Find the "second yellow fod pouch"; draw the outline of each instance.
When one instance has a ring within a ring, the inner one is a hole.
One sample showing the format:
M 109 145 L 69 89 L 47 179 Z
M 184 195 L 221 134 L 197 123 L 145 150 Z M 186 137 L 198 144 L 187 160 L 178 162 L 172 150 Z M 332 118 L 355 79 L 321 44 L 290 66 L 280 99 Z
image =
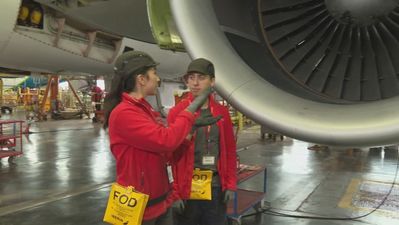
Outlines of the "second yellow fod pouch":
M 195 200 L 212 200 L 212 191 L 211 187 L 212 181 L 213 172 L 210 170 L 204 170 L 196 169 L 193 171 L 192 184 L 190 198 L 190 199 Z

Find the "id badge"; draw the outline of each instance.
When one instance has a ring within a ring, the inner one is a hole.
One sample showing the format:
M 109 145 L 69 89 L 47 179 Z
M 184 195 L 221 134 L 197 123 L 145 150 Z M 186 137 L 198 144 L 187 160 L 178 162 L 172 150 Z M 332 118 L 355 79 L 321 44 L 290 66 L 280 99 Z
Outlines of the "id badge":
M 210 166 L 215 165 L 215 156 L 203 156 L 202 159 L 202 165 L 206 165 Z
M 167 165 L 167 171 L 169 183 L 173 183 L 174 181 L 172 170 L 172 169 L 171 165 Z

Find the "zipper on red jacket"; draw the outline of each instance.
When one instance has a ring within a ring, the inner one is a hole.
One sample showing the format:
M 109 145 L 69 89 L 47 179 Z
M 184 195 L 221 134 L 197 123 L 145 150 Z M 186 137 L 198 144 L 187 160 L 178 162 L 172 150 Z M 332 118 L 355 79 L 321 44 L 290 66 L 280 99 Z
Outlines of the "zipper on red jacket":
M 154 116 L 152 112 L 153 110 L 152 108 L 148 108 L 152 106 L 147 106 L 143 103 L 136 99 L 132 97 L 131 98 L 132 101 L 129 100 L 129 99 L 126 101 L 132 105 L 137 105 L 141 107 L 139 108 L 141 108 L 151 117 L 153 121 L 159 124 L 160 124 L 156 117 Z

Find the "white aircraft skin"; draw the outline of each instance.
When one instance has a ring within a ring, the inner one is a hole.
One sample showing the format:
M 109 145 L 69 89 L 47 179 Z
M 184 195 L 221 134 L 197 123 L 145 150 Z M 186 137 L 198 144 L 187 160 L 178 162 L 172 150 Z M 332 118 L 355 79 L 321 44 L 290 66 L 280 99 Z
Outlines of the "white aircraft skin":
M 146 52 L 159 62 L 158 72 L 162 78 L 174 78 L 182 75 L 190 59 L 187 53 L 160 49 L 156 44 L 147 43 L 123 37 L 121 37 L 121 44 L 115 57 L 113 57 L 115 53 L 114 49 L 94 44 L 88 56 L 84 57 L 83 52 L 87 46 L 87 42 L 77 41 L 61 35 L 57 48 L 54 44 L 56 34 L 48 29 L 49 25 L 58 26 L 54 19 L 46 16 L 43 23 L 47 23 L 43 30 L 17 25 L 17 18 L 22 0 L 3 0 L 0 3 L 1 12 L 0 17 L 0 67 L 42 73 L 64 75 L 83 75 L 87 74 L 102 75 L 108 75 L 113 74 L 113 63 L 116 57 L 122 54 L 124 48 L 127 47 Z M 68 27 L 71 31 L 74 28 Z

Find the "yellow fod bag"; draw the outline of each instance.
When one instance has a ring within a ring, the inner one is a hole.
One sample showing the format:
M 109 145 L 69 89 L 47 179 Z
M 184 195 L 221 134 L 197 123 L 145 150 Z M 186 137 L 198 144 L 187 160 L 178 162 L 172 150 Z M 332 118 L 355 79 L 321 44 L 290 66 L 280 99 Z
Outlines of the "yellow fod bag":
M 195 200 L 211 200 L 212 198 L 212 189 L 211 191 L 212 178 L 213 172 L 210 170 L 202 170 L 196 169 L 193 171 L 192 184 L 190 198 L 190 199 Z
M 118 225 L 141 225 L 142 220 L 143 216 L 149 197 L 148 195 L 141 193 L 135 191 L 133 187 L 124 187 L 116 183 L 113 183 L 109 197 L 108 202 L 103 221 L 111 224 Z

